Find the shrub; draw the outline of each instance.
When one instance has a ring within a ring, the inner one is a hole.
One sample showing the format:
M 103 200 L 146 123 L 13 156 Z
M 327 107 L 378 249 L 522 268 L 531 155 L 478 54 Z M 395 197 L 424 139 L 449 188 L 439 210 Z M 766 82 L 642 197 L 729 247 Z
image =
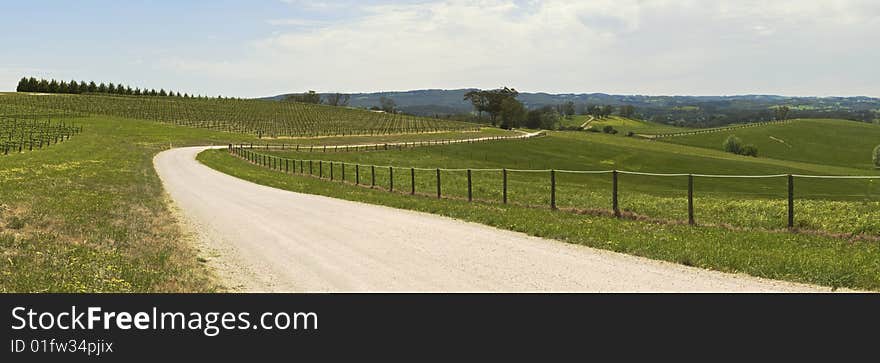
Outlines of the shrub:
M 879 145 L 874 149 L 873 156 L 873 160 L 874 164 L 876 167 L 880 168 L 880 145 Z
M 732 135 L 727 138 L 723 144 L 723 150 L 730 153 L 741 154 L 742 148 L 742 140 L 735 136 Z
M 743 146 L 740 151 L 741 156 L 742 155 L 756 157 L 758 156 L 758 150 L 756 146 L 751 144 L 750 144 Z
M 628 131 L 626 134 L 627 137 L 632 137 L 634 136 L 634 132 L 632 131 Z
M 756 146 L 752 144 L 743 145 L 742 140 L 735 136 L 732 135 L 727 138 L 723 144 L 724 151 L 740 155 L 758 157 L 758 150 Z
M 610 134 L 614 133 L 614 131 L 616 131 L 611 125 L 607 125 L 603 127 L 602 131 L 605 133 Z

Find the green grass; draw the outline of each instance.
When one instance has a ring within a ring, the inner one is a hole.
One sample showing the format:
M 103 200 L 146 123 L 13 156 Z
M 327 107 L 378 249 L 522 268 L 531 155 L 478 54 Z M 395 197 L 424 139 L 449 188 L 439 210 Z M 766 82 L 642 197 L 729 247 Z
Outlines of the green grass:
M 383 151 L 321 155 L 276 151 L 270 154 L 293 159 L 320 159 L 334 162 L 335 178 L 342 177 L 341 162 L 384 166 L 377 169 L 376 184 L 389 186 L 389 171 L 385 166 L 396 166 L 394 185 L 402 191 L 411 188 L 409 167 L 459 169 L 441 172 L 442 195 L 457 198 L 467 198 L 466 171 L 460 169 L 493 169 L 622 170 L 661 173 L 739 174 L 859 174 L 864 170 L 787 161 L 746 157 L 700 148 L 594 133 L 555 132 L 546 137 L 523 141 L 499 141 L 476 144 L 452 145 L 397 151 Z M 880 181 L 796 179 L 796 225 L 800 229 L 877 236 L 880 232 Z M 727 224 L 747 228 L 780 229 L 786 226 L 787 182 L 785 178 L 761 179 L 730 179 L 696 178 L 695 183 L 695 201 L 697 222 L 708 224 Z M 621 209 L 638 215 L 676 221 L 687 220 L 687 177 L 619 176 Z M 586 210 L 609 210 L 611 206 L 611 174 L 585 175 L 559 172 L 557 176 L 557 203 L 559 207 Z M 550 206 L 550 172 L 531 173 L 512 171 L 508 175 L 509 197 L 512 202 L 538 206 Z M 496 202 L 502 199 L 502 176 L 500 171 L 473 171 L 473 198 Z M 428 194 L 436 193 L 435 170 L 416 170 L 416 191 Z M 355 178 L 354 166 L 348 165 L 346 179 Z M 361 179 L 370 183 L 372 174 L 363 173 Z M 324 170 L 329 175 L 329 163 Z
M 744 143 L 757 145 L 759 156 L 783 160 L 787 160 L 834 166 L 841 166 L 869 170 L 873 169 L 871 154 L 873 148 L 880 144 L 880 126 L 873 124 L 841 120 L 825 120 L 807 119 L 781 124 L 695 135 L 681 136 L 662 139 L 663 142 L 694 146 L 721 151 L 723 142 L 730 136 L 734 135 L 742 139 Z
M 602 119 L 596 118 L 587 126 L 601 129 L 607 125 L 614 127 L 618 132 L 618 136 L 624 136 L 631 131 L 636 134 L 649 134 L 666 133 L 686 131 L 690 129 L 675 126 L 627 118 L 619 116 L 611 116 Z M 563 126 L 581 126 L 591 118 L 587 115 L 577 115 L 570 118 L 562 118 L 561 122 Z
M 646 135 L 662 133 L 680 132 L 690 130 L 690 129 L 669 125 L 620 117 L 618 116 L 610 116 L 607 118 L 594 120 L 589 126 L 601 129 L 607 126 L 611 126 L 618 131 L 618 135 L 626 135 L 629 131 L 635 134 Z
M 160 181 L 153 167 L 152 159 L 155 154 L 170 147 L 258 141 L 253 136 L 143 121 L 106 117 L 93 117 L 75 120 L 85 131 L 64 142 L 38 151 L 0 156 L 0 292 L 131 292 L 214 291 L 221 288 L 197 259 L 198 253 L 186 239 L 167 206 Z M 410 141 L 414 136 L 399 136 Z M 422 134 L 430 139 L 434 134 Z M 357 138 L 369 142 L 371 138 Z
M 428 196 L 413 196 L 339 183 L 333 183 L 309 177 L 284 174 L 244 162 L 222 150 L 202 152 L 198 157 L 201 162 L 222 172 L 271 187 L 432 213 L 583 245 L 699 267 L 729 272 L 739 272 L 769 278 L 859 289 L 880 289 L 880 248 L 877 243 L 855 243 L 818 236 L 761 231 L 732 231 L 724 228 L 658 224 L 510 205 L 446 199 L 439 200 Z M 498 147 L 494 144 L 486 147 Z

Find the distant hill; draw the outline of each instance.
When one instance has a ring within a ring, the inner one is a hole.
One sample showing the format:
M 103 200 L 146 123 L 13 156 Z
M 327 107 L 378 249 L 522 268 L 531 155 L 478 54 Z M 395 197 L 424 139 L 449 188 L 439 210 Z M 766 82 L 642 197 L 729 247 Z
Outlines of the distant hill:
M 774 107 L 784 105 L 790 108 L 790 117 L 807 117 L 838 118 L 869 122 L 880 118 L 880 99 L 865 97 L 792 97 L 773 95 L 701 96 L 671 96 L 615 95 L 600 93 L 576 94 L 522 93 L 517 98 L 530 108 L 574 102 L 580 111 L 588 105 L 635 105 L 638 117 L 658 123 L 682 126 L 708 127 L 736 123 L 769 120 L 775 118 Z M 378 105 L 381 97 L 392 98 L 402 112 L 422 116 L 446 115 L 472 112 L 471 104 L 463 100 L 464 94 L 473 89 L 430 89 L 422 90 L 351 94 L 350 107 L 367 108 Z M 285 94 L 266 98 L 274 100 L 284 100 Z

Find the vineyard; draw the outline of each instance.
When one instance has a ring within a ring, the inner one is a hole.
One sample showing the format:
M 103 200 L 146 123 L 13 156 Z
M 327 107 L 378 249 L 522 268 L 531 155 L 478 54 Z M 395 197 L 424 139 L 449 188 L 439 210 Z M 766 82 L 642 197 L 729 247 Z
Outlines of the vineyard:
M 49 117 L 42 119 L 35 119 L 19 118 L 18 115 L 11 117 L 0 115 L 0 155 L 7 155 L 10 153 L 28 151 L 39 149 L 68 140 L 71 136 L 81 132 L 82 128 L 78 126 L 67 124 L 63 121 L 54 121 Z
M 80 115 L 102 115 L 126 118 L 150 120 L 185 126 L 252 134 L 261 138 L 338 136 L 357 135 L 376 135 L 454 131 L 474 131 L 480 129 L 475 125 L 461 122 L 441 120 L 339 107 L 289 102 L 232 99 L 122 96 L 102 95 L 45 95 L 20 93 L 0 95 L 0 114 L 44 112 L 62 113 Z

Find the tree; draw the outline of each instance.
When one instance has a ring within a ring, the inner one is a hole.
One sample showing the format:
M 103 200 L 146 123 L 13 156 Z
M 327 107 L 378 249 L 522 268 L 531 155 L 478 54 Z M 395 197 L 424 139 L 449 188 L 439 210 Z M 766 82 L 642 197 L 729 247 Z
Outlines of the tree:
M 46 92 L 49 93 L 57 93 L 59 89 L 59 82 L 54 79 L 52 79 L 49 83 L 48 88 Z
M 570 101 L 569 101 L 562 105 L 562 110 L 560 113 L 569 118 L 573 116 L 575 113 L 575 106 L 574 102 Z
M 73 80 L 72 79 L 69 83 L 68 88 L 68 92 L 73 94 L 77 94 L 80 93 L 79 90 L 79 85 L 77 81 Z
M 500 128 L 509 129 L 518 127 L 525 120 L 527 112 L 523 104 L 514 98 L 505 98 L 502 102 L 499 114 L 501 122 Z
M 614 107 L 611 105 L 606 105 L 601 107 L 600 114 L 600 118 L 606 118 L 611 115 L 614 111 Z
M 625 118 L 632 118 L 635 113 L 635 107 L 631 105 L 624 105 L 619 107 L 619 115 Z
M 742 150 L 742 140 L 736 136 L 730 135 L 725 141 L 722 146 L 724 151 L 736 154 L 740 154 Z
M 879 145 L 874 149 L 873 154 L 873 160 L 875 167 L 880 168 L 880 145 Z
M 774 112 L 775 116 L 775 119 L 778 121 L 786 120 L 790 111 L 790 107 L 782 105 L 784 106 L 779 106 L 775 108 Z
M 25 92 L 27 91 L 28 79 L 24 77 L 19 81 L 19 82 L 16 89 L 16 92 Z
M 350 95 L 346 94 L 336 93 L 326 95 L 326 104 L 333 106 L 342 106 L 340 107 L 348 106 L 350 99 Z
M 488 111 L 488 99 L 484 91 L 477 90 L 475 91 L 470 91 L 465 94 L 463 100 L 466 101 L 470 101 L 474 107 L 475 111 L 477 111 L 478 117 L 482 118 L 482 113 Z
M 87 89 L 89 93 L 93 93 L 98 92 L 99 88 L 94 81 L 91 81 L 89 84 Z
M 743 146 L 740 152 L 741 155 L 756 157 L 758 156 L 758 150 L 756 146 L 752 144 L 748 144 L 744 146 Z
M 463 99 L 470 101 L 481 116 L 483 111 L 489 113 L 491 125 L 496 125 L 497 121 L 497 117 L 501 114 L 505 102 L 510 99 L 514 99 L 518 96 L 518 92 L 514 88 L 502 87 L 502 88 L 491 90 L 479 90 L 471 91 L 465 94 Z
M 395 113 L 396 107 L 396 103 L 393 99 L 386 97 L 382 96 L 381 98 L 380 96 L 380 109 L 385 112 L 388 113 Z
M 525 118 L 525 127 L 533 129 L 555 129 L 559 123 L 560 115 L 554 107 L 549 106 L 545 106 L 538 109 L 528 111 Z
M 314 91 L 311 90 L 307 92 L 300 94 L 292 94 L 285 97 L 285 101 L 294 102 L 306 103 L 317 104 L 321 104 L 321 96 Z

